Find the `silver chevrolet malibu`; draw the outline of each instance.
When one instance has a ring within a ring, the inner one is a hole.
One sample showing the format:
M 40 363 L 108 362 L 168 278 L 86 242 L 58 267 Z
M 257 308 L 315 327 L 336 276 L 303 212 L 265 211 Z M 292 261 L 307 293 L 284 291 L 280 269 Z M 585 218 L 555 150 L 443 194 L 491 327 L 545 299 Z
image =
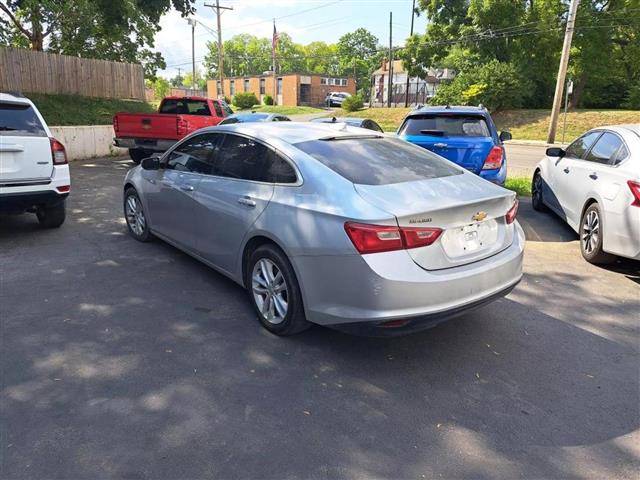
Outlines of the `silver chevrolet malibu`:
M 288 335 L 302 331 L 312 323 L 373 335 L 396 334 L 426 328 L 507 294 L 521 280 L 524 236 L 516 219 L 517 203 L 514 193 L 493 184 L 424 149 L 377 132 L 340 124 L 288 123 L 247 123 L 201 129 L 181 141 L 159 158 L 148 158 L 128 172 L 124 184 L 124 211 L 130 235 L 144 242 L 155 236 L 179 248 L 245 287 L 262 325 L 275 334 Z

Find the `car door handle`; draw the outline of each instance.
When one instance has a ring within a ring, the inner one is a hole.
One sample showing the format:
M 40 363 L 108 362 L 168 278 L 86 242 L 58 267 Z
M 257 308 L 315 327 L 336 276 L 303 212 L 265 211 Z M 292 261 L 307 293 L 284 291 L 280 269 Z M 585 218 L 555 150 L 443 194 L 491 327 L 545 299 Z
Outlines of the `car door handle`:
M 238 198 L 238 203 L 249 207 L 254 207 L 257 205 L 255 201 L 249 197 L 247 196 L 242 197 Z
M 564 168 L 563 172 L 568 174 L 570 172 L 569 168 Z
M 597 180 L 598 179 L 598 175 L 595 173 L 593 173 L 589 175 L 589 178 L 594 179 L 592 180 Z
M 190 191 L 194 191 L 194 186 L 186 184 L 185 185 L 181 185 L 179 186 L 180 190 L 190 192 Z
M 448 146 L 448 144 L 444 143 L 436 143 L 435 142 L 434 147 L 441 148 L 447 148 Z

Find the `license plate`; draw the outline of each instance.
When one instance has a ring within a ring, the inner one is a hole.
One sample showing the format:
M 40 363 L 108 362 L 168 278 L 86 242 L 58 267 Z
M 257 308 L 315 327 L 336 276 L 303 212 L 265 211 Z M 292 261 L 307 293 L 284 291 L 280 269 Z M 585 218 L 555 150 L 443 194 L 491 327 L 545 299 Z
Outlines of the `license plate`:
M 465 252 L 472 252 L 478 250 L 482 245 L 479 239 L 478 228 L 478 224 L 472 224 L 462 228 L 462 233 L 464 240 L 464 248 Z

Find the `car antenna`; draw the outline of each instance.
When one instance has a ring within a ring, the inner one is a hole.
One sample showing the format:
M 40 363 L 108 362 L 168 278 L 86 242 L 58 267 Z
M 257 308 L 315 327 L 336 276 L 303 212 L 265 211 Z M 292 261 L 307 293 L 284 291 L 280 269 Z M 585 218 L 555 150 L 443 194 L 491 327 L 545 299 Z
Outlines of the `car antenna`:
M 336 123 L 337 122 L 337 118 L 334 116 L 331 121 L 332 123 Z

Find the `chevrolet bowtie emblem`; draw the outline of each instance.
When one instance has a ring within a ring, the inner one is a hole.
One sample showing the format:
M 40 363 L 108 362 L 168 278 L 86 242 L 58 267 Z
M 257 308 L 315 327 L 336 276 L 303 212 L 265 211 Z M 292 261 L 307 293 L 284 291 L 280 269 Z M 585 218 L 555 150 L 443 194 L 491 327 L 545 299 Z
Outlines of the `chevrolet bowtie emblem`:
M 479 221 L 478 222 L 483 220 L 487 217 L 487 213 L 483 211 L 480 211 L 478 212 L 472 216 L 472 220 L 477 221 Z

